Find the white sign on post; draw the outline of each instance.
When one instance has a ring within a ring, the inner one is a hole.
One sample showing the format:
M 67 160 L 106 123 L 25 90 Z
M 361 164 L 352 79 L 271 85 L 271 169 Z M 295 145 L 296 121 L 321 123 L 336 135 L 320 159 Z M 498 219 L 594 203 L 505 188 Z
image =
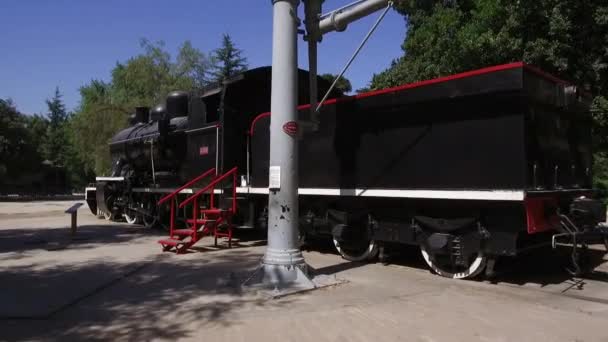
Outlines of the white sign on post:
M 281 179 L 281 173 L 280 166 L 270 166 L 269 171 L 269 189 L 272 190 L 278 190 L 280 189 Z

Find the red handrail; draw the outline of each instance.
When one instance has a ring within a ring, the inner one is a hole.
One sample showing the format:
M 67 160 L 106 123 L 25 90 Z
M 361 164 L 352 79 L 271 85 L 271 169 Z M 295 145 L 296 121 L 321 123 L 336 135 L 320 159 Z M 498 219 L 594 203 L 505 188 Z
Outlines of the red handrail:
M 215 168 L 213 168 L 195 178 L 182 186 L 170 194 L 167 195 L 159 200 L 157 204 L 160 205 L 171 198 L 172 198 L 187 187 L 197 182 L 213 173 L 215 173 Z
M 234 175 L 237 171 L 237 167 L 235 167 L 230 170 L 219 177 L 216 178 L 210 183 L 202 189 L 197 192 L 182 202 L 180 203 L 179 208 L 183 207 L 208 190 L 216 185 L 216 184 L 225 179 L 230 175 Z M 233 192 L 236 190 L 235 185 L 233 180 Z

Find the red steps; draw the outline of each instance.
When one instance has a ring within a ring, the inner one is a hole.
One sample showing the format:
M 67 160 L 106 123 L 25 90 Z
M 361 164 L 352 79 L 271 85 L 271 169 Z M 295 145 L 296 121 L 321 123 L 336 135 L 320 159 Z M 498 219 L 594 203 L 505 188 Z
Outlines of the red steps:
M 178 254 L 186 251 L 206 235 L 212 235 L 214 238 L 214 245 L 217 246 L 218 242 L 218 238 L 223 237 L 228 238 L 228 247 L 231 248 L 232 236 L 232 225 L 228 223 L 224 232 L 219 225 L 226 219 L 229 223 L 232 215 L 230 211 L 222 210 L 213 210 L 205 209 L 205 216 L 215 217 L 216 218 L 189 219 L 185 221 L 192 227 L 183 229 L 173 229 L 169 238 L 157 241 L 162 246 L 164 251 L 174 250 Z
M 181 244 L 185 244 L 186 242 L 182 240 L 173 238 L 166 238 L 168 239 L 164 239 L 157 241 L 163 245 L 172 246 L 177 246 Z
M 176 219 L 176 202 L 171 199 L 178 195 L 179 191 L 214 173 L 216 169 L 212 169 L 192 180 L 172 193 L 164 197 L 159 201 L 159 205 L 170 200 L 171 206 L 171 217 L 170 234 L 169 238 L 157 241 L 163 247 L 163 251 L 168 251 L 173 250 L 177 253 L 182 253 L 186 251 L 206 235 L 213 235 L 216 247 L 218 238 L 228 238 L 228 247 L 231 247 L 232 235 L 232 217 L 236 212 L 236 179 L 237 169 L 236 167 L 222 175 L 214 175 L 209 184 L 179 204 L 179 209 L 190 203 L 195 208 L 192 212 L 192 218 L 185 220 L 187 228 L 178 229 L 175 227 Z M 215 196 L 214 188 L 218 185 L 220 181 L 226 180 L 230 175 L 232 179 L 232 206 L 228 209 L 214 208 Z M 206 202 L 198 200 L 204 195 L 209 196 L 210 208 L 203 208 L 199 209 L 199 205 Z
M 194 234 L 195 230 L 193 229 L 174 229 L 173 231 L 173 235 L 182 236 L 191 236 Z
M 194 223 L 201 225 L 208 223 L 211 223 L 217 221 L 214 219 L 187 219 L 186 222 L 191 224 Z
M 211 208 L 209 209 L 202 209 L 199 211 L 203 214 L 214 215 L 220 215 L 223 213 L 227 212 L 228 210 L 219 209 L 215 208 Z

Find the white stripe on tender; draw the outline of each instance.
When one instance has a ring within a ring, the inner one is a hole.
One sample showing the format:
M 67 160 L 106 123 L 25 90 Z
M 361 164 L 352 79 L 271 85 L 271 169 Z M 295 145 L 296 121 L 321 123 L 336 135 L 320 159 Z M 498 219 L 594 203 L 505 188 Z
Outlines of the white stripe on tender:
M 525 194 L 523 190 L 415 190 L 397 189 L 393 190 L 383 189 L 338 189 L 308 188 L 299 188 L 299 195 L 341 196 L 380 197 L 403 198 L 440 199 L 490 200 L 519 201 L 524 200 Z M 262 194 L 269 194 L 268 188 L 259 188 L 237 187 L 237 193 Z
M 123 181 L 126 179 L 123 177 L 96 177 L 96 181 Z

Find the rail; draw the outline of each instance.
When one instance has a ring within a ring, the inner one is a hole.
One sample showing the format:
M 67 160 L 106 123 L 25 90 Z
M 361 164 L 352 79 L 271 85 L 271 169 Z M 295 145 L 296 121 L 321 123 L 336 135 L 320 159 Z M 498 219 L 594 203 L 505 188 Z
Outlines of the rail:
M 215 168 L 213 168 L 198 176 L 185 184 L 173 192 L 165 196 L 159 200 L 157 204 L 160 205 L 177 195 L 179 193 L 186 188 L 199 181 L 209 176 L 210 174 L 215 173 Z
M 179 208 L 183 208 L 184 206 L 198 198 L 201 195 L 211 189 L 212 196 L 212 200 L 211 204 L 213 207 L 213 192 L 215 185 L 232 175 L 233 180 L 232 193 L 232 205 L 231 212 L 234 213 L 236 212 L 236 179 L 237 167 L 235 167 L 230 170 L 219 177 L 218 177 L 213 180 L 206 186 L 179 204 Z

